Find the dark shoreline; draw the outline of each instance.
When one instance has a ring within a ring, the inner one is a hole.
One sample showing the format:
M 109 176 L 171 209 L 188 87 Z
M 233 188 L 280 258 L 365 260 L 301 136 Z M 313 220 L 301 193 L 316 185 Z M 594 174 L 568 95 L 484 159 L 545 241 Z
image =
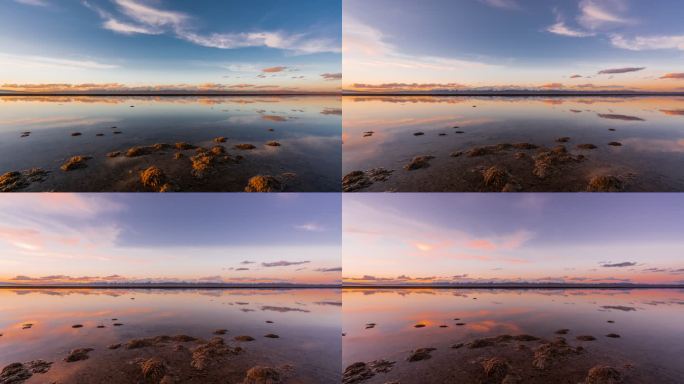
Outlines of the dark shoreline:
M 360 96 L 367 97 L 380 96 L 384 97 L 417 96 L 444 97 L 478 97 L 482 96 L 489 97 L 642 97 L 646 96 L 648 97 L 667 96 L 671 97 L 680 96 L 684 96 L 684 92 L 660 93 L 570 93 L 529 93 L 521 92 L 511 93 L 489 92 L 465 93 L 365 93 L 341 92 L 341 96 Z
M 0 93 L 0 97 L 10 96 L 49 97 L 79 96 L 98 97 L 185 97 L 189 96 L 194 97 L 242 97 L 246 96 L 253 97 L 282 96 L 292 97 L 297 96 L 317 97 L 324 96 L 341 96 L 341 93 L 244 93 L 240 94 L 234 93 L 117 93 L 113 94 L 107 93 L 93 93 L 89 94 L 85 93 Z
M 457 286 L 433 285 L 343 285 L 342 289 L 494 289 L 517 290 L 567 289 L 612 289 L 619 290 L 642 289 L 684 289 L 684 285 L 637 285 L 631 286 L 605 285 L 545 285 L 541 286 L 519 285 L 469 285 L 465 286 L 461 285 Z
M 135 285 L 118 285 L 114 286 L 98 285 L 10 285 L 0 285 L 0 290 L 5 289 L 119 289 L 123 290 L 128 289 L 148 289 L 152 290 L 163 289 L 173 290 L 194 289 L 274 289 L 283 290 L 306 289 L 339 289 L 343 287 L 339 285 L 317 285 L 295 286 L 285 286 L 279 285 L 275 286 L 241 286 L 227 285 L 223 286 L 211 285 Z

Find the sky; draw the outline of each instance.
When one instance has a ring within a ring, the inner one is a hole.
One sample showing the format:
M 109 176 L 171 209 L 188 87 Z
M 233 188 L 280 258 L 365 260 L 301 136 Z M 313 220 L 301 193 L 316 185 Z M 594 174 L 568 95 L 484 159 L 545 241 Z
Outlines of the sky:
M 684 221 L 684 199 L 678 194 L 474 194 L 421 194 L 404 193 L 400 194 L 344 194 L 343 199 L 343 280 L 350 283 L 373 284 L 495 282 L 634 283 L 684 283 Z
M 597 91 L 603 90 L 684 91 L 684 14 L 680 0 L 644 1 L 638 0 L 378 0 L 344 0 L 343 8 L 343 89 L 372 92 L 484 89 L 490 90 L 507 89 Z
M 0 200 L 0 283 L 39 284 L 119 282 L 193 282 L 260 283 L 273 282 L 330 284 L 340 282 L 341 199 L 338 194 L 175 194 L 168 195 L 139 194 L 50 194 L 15 194 L 2 196 Z
M 45 92 L 74 91 L 156 91 L 163 90 L 271 92 L 275 91 L 330 92 L 339 90 L 341 75 L 341 0 L 305 1 L 257 0 L 253 1 L 175 0 L 1 0 L 0 5 L 0 90 Z

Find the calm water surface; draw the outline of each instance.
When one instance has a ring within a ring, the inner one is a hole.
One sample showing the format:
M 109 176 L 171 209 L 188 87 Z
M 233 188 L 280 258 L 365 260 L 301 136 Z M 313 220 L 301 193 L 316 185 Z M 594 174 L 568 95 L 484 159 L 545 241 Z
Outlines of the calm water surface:
M 503 167 L 521 191 L 583 191 L 594 176 L 613 176 L 619 178 L 625 191 L 684 191 L 684 97 L 562 97 L 552 98 L 530 97 L 366 97 L 349 96 L 343 98 L 343 175 L 359 170 L 364 171 L 380 167 L 394 171 L 385 181 L 377 181 L 362 191 L 476 191 L 489 190 L 482 185 L 482 170 L 493 165 Z M 533 158 L 539 150 L 504 150 L 491 155 L 470 157 L 466 154 L 471 148 L 506 143 L 528 143 L 547 149 L 563 144 L 572 156 L 584 155 L 583 161 L 552 164 L 551 174 L 542 179 L 533 174 Z M 434 156 L 428 167 L 410 171 L 403 168 L 416 156 Z M 577 149 L 578 144 L 594 144 L 596 149 Z M 524 158 L 515 158 L 517 151 L 526 154 Z M 567 141 L 560 143 L 555 140 L 567 136 Z M 464 152 L 456 158 L 451 153 Z M 612 141 L 622 145 L 609 145 Z M 423 135 L 413 136 L 420 131 Z
M 136 338 L 183 334 L 210 340 L 215 329 L 227 329 L 226 341 L 233 345 L 232 336 L 251 335 L 257 340 L 242 345 L 255 360 L 255 365 L 276 366 L 286 364 L 294 366 L 294 382 L 339 382 L 341 368 L 340 361 L 341 295 L 338 289 L 275 290 L 265 289 L 201 290 L 127 290 L 87 289 L 70 290 L 62 289 L 1 289 L 0 295 L 0 368 L 11 363 L 41 359 L 55 362 L 49 373 L 56 373 L 65 368 L 64 357 L 74 348 L 93 348 L 91 359 L 107 352 L 107 346 Z M 279 339 L 263 338 L 266 333 L 279 334 Z M 113 318 L 124 325 L 117 327 L 112 326 Z M 22 329 L 25 323 L 33 323 L 32 329 Z M 84 328 L 74 329 L 73 324 L 82 324 Z M 34 379 L 40 380 L 40 375 L 34 375 Z M 95 327 L 105 325 L 102 329 Z
M 684 290 L 499 290 L 417 289 L 383 290 L 350 288 L 343 291 L 343 331 L 347 334 L 343 339 L 343 367 L 355 362 L 385 359 L 397 362 L 393 371 L 408 367 L 417 372 L 449 352 L 452 344 L 461 342 L 466 343 L 476 338 L 503 335 L 529 334 L 539 337 L 553 339 L 555 330 L 564 328 L 571 329 L 566 337 L 571 345 L 579 343 L 574 338 L 578 335 L 593 335 L 598 339 L 583 345 L 600 356 L 609 356 L 629 361 L 638 369 L 664 382 L 676 382 L 684 376 Z M 411 350 L 424 347 L 437 348 L 431 361 L 417 363 L 405 362 Z M 391 381 L 394 377 L 378 375 L 375 382 Z M 618 333 L 620 338 L 606 338 L 607 333 Z M 376 323 L 375 328 L 366 329 L 367 323 Z M 426 324 L 425 328 L 413 328 L 417 323 Z M 456 321 L 466 325 L 457 326 Z
M 50 172 L 45 181 L 32 183 L 22 190 L 37 191 L 47 190 L 66 191 L 129 191 L 142 190 L 138 180 L 138 171 L 152 165 L 160 167 L 181 191 L 242 191 L 250 177 L 257 175 L 270 175 L 282 178 L 286 191 L 339 191 L 341 152 L 341 113 L 339 97 L 53 97 L 20 97 L 2 96 L 0 100 L 0 172 L 21 171 L 37 167 Z M 230 156 L 243 155 L 244 159 L 238 164 L 218 164 L 208 176 L 200 179 L 191 176 L 190 158 L 194 150 L 184 151 L 184 159 L 174 160 L 174 149 L 143 156 L 107 158 L 107 153 L 126 150 L 134 146 L 148 146 L 157 143 L 173 144 L 183 142 L 208 148 L 218 144 L 212 140 L 221 136 L 228 139 L 222 144 Z M 59 168 L 69 158 L 76 155 L 91 156 L 86 168 L 65 172 Z M 233 147 L 238 144 L 252 144 L 257 148 L 250 150 L 238 150 Z M 278 141 L 280 147 L 264 145 L 271 140 Z M 28 136 L 22 137 L 23 132 L 31 132 Z

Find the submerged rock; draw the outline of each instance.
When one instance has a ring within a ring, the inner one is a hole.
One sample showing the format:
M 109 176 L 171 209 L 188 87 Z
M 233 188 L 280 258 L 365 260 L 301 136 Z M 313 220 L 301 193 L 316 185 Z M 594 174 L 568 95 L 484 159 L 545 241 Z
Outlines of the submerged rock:
M 560 329 L 556 331 L 555 330 L 555 334 L 564 335 L 568 333 L 569 331 L 569 329 Z
M 427 326 L 424 324 L 416 324 L 415 323 L 414 328 L 422 328 Z
M 227 139 L 228 138 L 220 136 L 222 137 L 217 137 L 212 140 L 216 142 L 219 143 L 223 143 L 227 141 Z
M 251 144 L 238 144 L 234 146 L 236 149 L 245 150 L 251 150 L 256 148 L 257 147 Z
M 610 142 L 609 141 L 608 145 L 613 146 L 622 146 L 622 143 L 614 141 Z
M 618 370 L 612 367 L 603 365 L 597 365 L 590 369 L 584 382 L 584 384 L 618 384 L 623 382 L 622 376 Z
M 220 337 L 214 337 L 209 341 L 199 346 L 192 351 L 192 357 L 191 366 L 198 370 L 204 370 L 211 365 L 217 363 L 222 358 L 226 356 L 235 355 L 239 354 L 243 350 L 239 347 L 232 348 L 225 344 L 223 339 Z
M 31 183 L 44 181 L 47 177 L 49 172 L 46 171 L 40 168 L 33 168 L 20 172 L 12 171 L 14 172 L 8 172 L 0 176 L 0 192 L 10 192 L 22 189 L 28 187 Z
M 272 176 L 268 175 L 258 175 L 249 179 L 248 184 L 245 188 L 245 192 L 281 192 L 283 188 L 283 184 L 279 180 Z
M 592 341 L 596 340 L 596 338 L 590 335 L 579 335 L 581 336 L 577 336 L 576 339 L 582 341 Z
M 619 192 L 624 190 L 624 185 L 622 181 L 618 178 L 614 176 L 610 175 L 605 175 L 603 176 L 596 176 L 591 179 L 588 185 L 586 190 L 589 192 Z
M 228 331 L 229 330 L 223 329 L 218 329 L 213 332 L 214 335 L 225 335 Z
M 193 145 L 185 142 L 178 142 L 174 144 L 174 147 L 179 150 L 187 150 L 196 148 L 197 147 Z
M 565 338 L 560 337 L 555 340 L 545 342 L 534 350 L 534 355 L 532 364 L 536 369 L 544 370 L 566 357 L 578 354 L 584 351 L 582 347 L 573 348 L 567 344 Z
M 367 364 L 363 362 L 357 362 L 348 366 L 345 370 L 343 375 L 342 384 L 356 384 L 366 380 L 374 376 L 375 375 Z
M 556 141 L 557 142 L 561 143 L 565 143 L 570 141 L 570 137 L 559 137 L 561 138 L 557 138 Z
M 499 357 L 492 357 L 482 361 L 481 365 L 485 375 L 490 381 L 497 382 L 501 382 L 505 378 L 509 371 L 510 367 L 506 359 Z
M 431 357 L 431 352 L 437 349 L 435 348 L 420 348 L 411 352 L 411 353 L 407 359 L 407 361 L 412 362 L 420 361 L 430 359 Z
M 81 348 L 70 351 L 69 355 L 65 358 L 66 363 L 67 362 L 74 362 L 78 361 L 87 360 L 89 357 L 88 353 L 94 350 L 91 348 Z
M 271 140 L 273 141 L 269 141 L 265 144 L 268 146 L 272 146 L 274 147 L 278 146 L 282 146 L 281 145 L 279 142 L 275 141 Z
M 606 337 L 613 338 L 620 338 L 620 335 L 615 333 L 610 333 L 606 335 Z
M 597 148 L 598 147 L 592 144 L 578 144 L 576 147 L 579 149 L 589 150 Z
M 424 132 L 416 132 L 412 135 L 416 136 L 420 136 L 424 135 Z
M 236 341 L 243 342 L 248 342 L 256 340 L 252 337 L 247 335 L 242 335 L 241 336 L 237 336 L 233 339 Z
M 433 156 L 425 155 L 427 156 L 417 156 L 412 159 L 410 163 L 404 166 L 405 169 L 411 171 L 409 170 L 413 170 L 430 167 L 429 166 L 429 161 L 435 157 Z
M 69 171 L 86 167 L 86 161 L 92 158 L 89 156 L 73 156 L 64 163 L 60 168 L 61 170 L 65 171 Z
M 279 384 L 283 382 L 283 378 L 281 373 L 277 369 L 269 367 L 261 366 L 256 366 L 249 369 L 246 374 L 243 384 Z
M 279 335 L 270 333 L 265 335 L 264 336 L 264 337 L 269 338 L 279 338 Z

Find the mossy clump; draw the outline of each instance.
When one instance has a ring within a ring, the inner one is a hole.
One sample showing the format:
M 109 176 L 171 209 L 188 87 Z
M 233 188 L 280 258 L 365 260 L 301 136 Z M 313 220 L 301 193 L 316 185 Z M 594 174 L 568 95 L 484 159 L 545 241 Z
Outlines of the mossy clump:
M 251 150 L 256 148 L 257 147 L 251 144 L 243 143 L 245 144 L 239 144 L 235 145 L 236 150 L 237 149 L 244 150 Z
M 167 184 L 167 178 L 163 171 L 159 168 L 155 166 L 151 166 L 139 173 L 141 184 L 146 188 L 151 189 L 157 191 L 161 191 L 163 187 Z
M 404 166 L 404 169 L 409 170 L 415 170 L 429 167 L 429 161 L 435 157 L 433 156 L 425 155 L 427 156 L 417 156 L 412 159 L 410 163 Z
M 268 146 L 272 146 L 274 147 L 281 146 L 281 144 L 279 142 L 275 141 L 271 140 L 273 141 L 269 141 L 265 144 Z
M 588 185 L 586 190 L 589 192 L 619 192 L 624 190 L 624 183 L 618 178 L 614 176 L 610 175 L 606 175 L 602 176 L 596 176 L 591 179 Z
M 283 382 L 282 374 L 276 369 L 270 367 L 260 366 L 256 366 L 249 369 L 246 374 L 243 384 L 279 384 Z
M 166 363 L 161 358 L 157 357 L 153 357 L 140 363 L 140 368 L 142 374 L 146 381 L 157 383 L 163 378 L 167 371 Z
M 227 139 L 228 138 L 220 136 L 222 137 L 217 137 L 212 140 L 216 142 L 219 143 L 223 143 L 227 141 Z
M 64 163 L 60 168 L 63 171 L 71 171 L 77 169 L 84 168 L 87 166 L 86 161 L 92 158 L 89 156 L 73 156 Z
M 576 147 L 579 149 L 590 150 L 595 149 L 598 147 L 593 144 L 578 144 Z
M 179 150 L 187 150 L 195 148 L 195 146 L 191 144 L 184 142 L 178 142 L 174 144 L 174 147 Z
M 274 177 L 269 175 L 258 175 L 249 179 L 248 184 L 245 188 L 245 192 L 278 192 L 282 191 L 283 187 L 282 183 Z

